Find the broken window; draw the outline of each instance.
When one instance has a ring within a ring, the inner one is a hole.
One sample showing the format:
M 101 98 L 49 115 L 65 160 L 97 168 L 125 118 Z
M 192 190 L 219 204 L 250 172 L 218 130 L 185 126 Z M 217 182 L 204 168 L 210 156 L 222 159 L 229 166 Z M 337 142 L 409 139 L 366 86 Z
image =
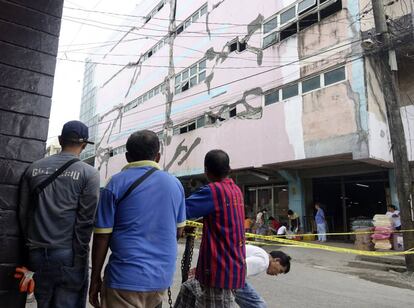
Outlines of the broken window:
M 184 25 L 181 25 L 178 29 L 177 27 L 176 34 L 178 35 L 183 32 L 184 28 Z
M 238 52 L 242 52 L 242 51 L 246 50 L 247 46 L 247 42 L 239 42 L 238 45 Z
M 237 48 L 238 42 L 236 41 L 232 43 L 229 45 L 229 52 L 233 52 L 237 50 Z
M 297 83 L 283 88 L 282 89 L 282 100 L 287 99 L 298 95 L 298 85 Z
M 189 81 L 186 81 L 183 85 L 182 83 L 181 92 L 187 91 L 189 88 Z
M 294 6 L 280 14 L 280 25 L 286 24 L 288 22 L 292 20 L 296 17 L 296 7 Z
M 313 13 L 315 14 L 310 14 L 302 18 L 299 22 L 299 31 L 301 31 L 309 27 L 314 24 L 318 23 L 318 13 Z
M 324 75 L 324 85 L 326 86 L 342 81 L 346 79 L 345 67 L 341 67 L 339 68 L 334 70 L 326 73 Z
M 317 6 L 316 0 L 304 0 L 298 3 L 298 14 L 300 15 L 308 11 L 313 8 Z
M 181 127 L 180 128 L 179 134 L 180 132 L 180 134 L 184 134 L 184 133 L 188 132 L 188 126 L 183 126 Z
M 298 32 L 297 27 L 297 23 L 294 23 L 288 27 L 282 30 L 281 29 L 280 36 L 280 41 L 281 41 L 289 37 L 294 35 Z
M 320 10 L 320 19 L 323 19 L 336 13 L 342 10 L 342 1 L 340 0 L 335 0 L 328 3 L 327 1 L 326 6 L 327 4 L 326 8 Z
M 265 106 L 275 103 L 279 101 L 279 90 L 275 90 L 267 94 L 265 94 Z
M 196 124 L 197 123 L 193 122 L 189 124 L 188 127 L 188 131 L 192 131 L 196 129 Z
M 321 84 L 320 83 L 320 77 L 318 74 L 318 76 L 308 79 L 302 82 L 302 93 L 306 93 L 316 89 L 320 88 Z

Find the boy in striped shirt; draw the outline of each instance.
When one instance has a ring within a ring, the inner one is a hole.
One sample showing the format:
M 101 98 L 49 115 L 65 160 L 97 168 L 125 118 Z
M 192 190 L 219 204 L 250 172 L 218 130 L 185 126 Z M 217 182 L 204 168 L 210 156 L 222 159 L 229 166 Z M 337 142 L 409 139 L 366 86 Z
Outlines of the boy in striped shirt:
M 179 295 L 177 307 L 235 307 L 234 293 L 236 289 L 243 288 L 245 284 L 246 268 L 245 262 L 244 205 L 242 192 L 228 176 L 230 171 L 229 156 L 223 150 L 212 150 L 206 154 L 204 163 L 206 175 L 210 183 L 186 199 L 186 213 L 188 219 L 203 217 L 203 233 L 195 277 L 200 284 L 202 292 L 192 303 L 184 303 Z

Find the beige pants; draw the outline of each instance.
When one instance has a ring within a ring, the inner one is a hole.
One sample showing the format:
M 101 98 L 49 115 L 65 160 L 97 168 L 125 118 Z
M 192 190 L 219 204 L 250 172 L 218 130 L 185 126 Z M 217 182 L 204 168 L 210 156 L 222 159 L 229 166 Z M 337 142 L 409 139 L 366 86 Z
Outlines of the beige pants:
M 167 290 L 162 291 L 146 292 L 130 291 L 108 288 L 104 286 L 101 295 L 101 300 L 102 308 L 154 308 L 161 304 L 164 296 Z

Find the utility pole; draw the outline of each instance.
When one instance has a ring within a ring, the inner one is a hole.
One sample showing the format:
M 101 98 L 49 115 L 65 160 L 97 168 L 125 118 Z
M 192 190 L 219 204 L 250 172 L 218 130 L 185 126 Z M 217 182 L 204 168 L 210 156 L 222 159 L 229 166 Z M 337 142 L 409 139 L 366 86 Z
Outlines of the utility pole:
M 412 183 L 403 124 L 400 111 L 400 105 L 398 91 L 399 90 L 395 73 L 391 68 L 389 63 L 390 57 L 390 52 L 389 50 L 392 45 L 386 20 L 383 0 L 372 0 L 372 4 L 375 22 L 376 34 L 376 39 L 380 41 L 382 45 L 379 51 L 373 54 L 380 75 L 386 107 L 392 146 L 397 193 L 399 201 L 401 216 L 402 230 L 410 230 L 414 229 L 413 216 L 411 198 Z M 403 235 L 405 249 L 414 248 L 414 232 L 405 232 Z M 414 255 L 405 255 L 407 271 L 414 272 Z

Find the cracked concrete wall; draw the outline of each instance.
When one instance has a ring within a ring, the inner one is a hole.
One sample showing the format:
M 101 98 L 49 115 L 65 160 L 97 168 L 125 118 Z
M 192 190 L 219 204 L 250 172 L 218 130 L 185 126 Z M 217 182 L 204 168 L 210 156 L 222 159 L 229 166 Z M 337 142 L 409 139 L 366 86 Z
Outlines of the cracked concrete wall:
M 162 144 L 162 166 L 177 175 L 201 173 L 204 154 L 210 149 L 220 147 L 230 152 L 234 169 L 337 154 L 353 153 L 355 159 L 370 159 L 369 145 L 376 144 L 369 133 L 371 124 L 376 131 L 381 122 L 375 122 L 377 115 L 367 91 L 364 61 L 352 59 L 362 54 L 359 43 L 348 44 L 360 37 L 361 24 L 356 16 L 361 8 L 360 2 L 343 0 L 343 10 L 334 16 L 329 17 L 301 32 L 263 50 L 260 23 L 296 1 L 277 1 L 265 0 L 253 3 L 247 0 L 209 0 L 207 14 L 176 37 L 138 68 L 133 65 L 123 69 L 101 68 L 101 84 L 106 84 L 98 92 L 98 103 L 102 101 L 101 113 L 111 112 L 103 122 L 120 117 L 114 106 L 125 104 L 162 82 L 168 82 L 165 92 L 122 114 L 117 124 L 112 131 L 105 122 L 100 129 L 102 136 L 106 134 L 101 145 L 103 149 L 113 148 L 125 144 L 127 137 L 136 130 L 147 128 L 164 133 Z M 264 95 L 269 89 L 277 88 L 320 72 L 349 60 L 346 65 L 347 80 L 336 85 L 291 98 L 269 106 L 264 106 Z M 157 14 L 163 27 L 172 31 L 206 2 L 177 0 L 177 10 L 173 15 L 171 1 Z M 173 92 L 174 82 L 172 77 L 202 59 L 207 58 L 206 81 L 178 95 Z M 172 135 L 172 127 L 183 124 L 204 115 L 224 116 L 236 106 L 237 117 L 180 135 Z M 113 52 L 123 53 L 136 49 L 135 63 L 155 42 L 153 38 L 150 44 L 144 40 L 130 42 L 133 33 L 129 33 Z M 103 156 L 108 165 L 108 176 L 120 170 L 125 161 L 123 154 L 112 157 Z M 233 41 L 247 42 L 246 50 L 242 52 L 230 52 L 229 47 Z M 140 32 L 153 33 L 144 26 L 138 25 Z M 384 158 L 384 144 L 377 143 L 382 150 L 378 158 Z M 138 10 L 133 14 L 146 15 Z M 232 137 L 237 131 L 237 139 Z
M 10 308 L 25 307 L 26 296 L 18 293 L 18 281 L 12 277 L 16 266 L 20 261 L 20 231 L 17 217 L 19 184 L 21 176 L 30 163 L 43 157 L 45 153 L 45 142 L 47 138 L 52 93 L 63 3 L 62 0 L 53 1 L 49 0 L 36 1 L 20 0 L 0 1 L 0 164 L 0 307 Z

